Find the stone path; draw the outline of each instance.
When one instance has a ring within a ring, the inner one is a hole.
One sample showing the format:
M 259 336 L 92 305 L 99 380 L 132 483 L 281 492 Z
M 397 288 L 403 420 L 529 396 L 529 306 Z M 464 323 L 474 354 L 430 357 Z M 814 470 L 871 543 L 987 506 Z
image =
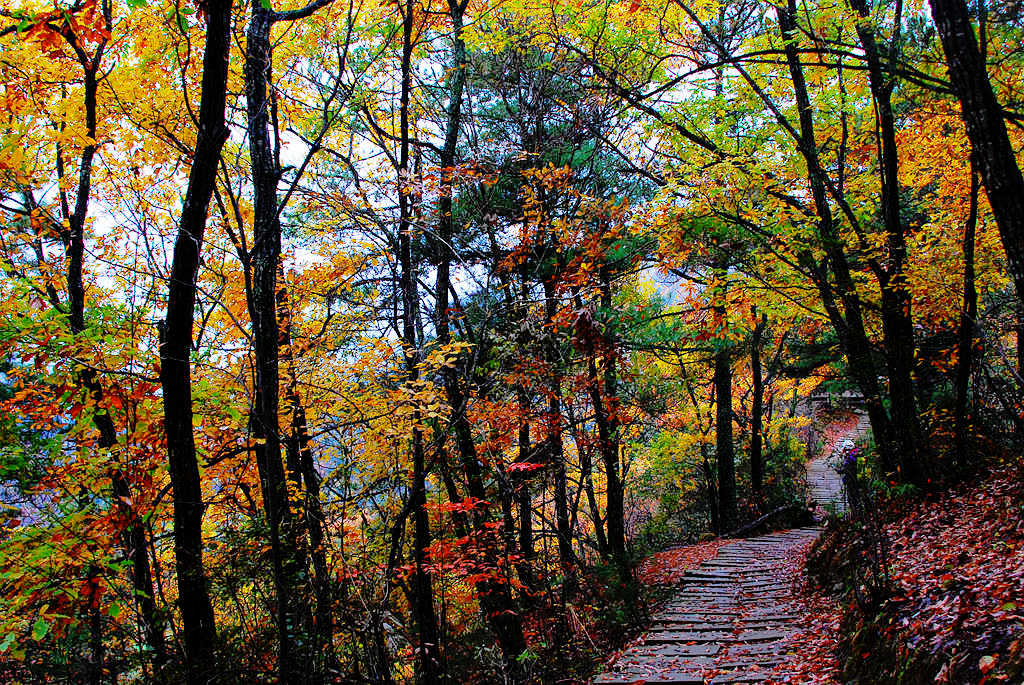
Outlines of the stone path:
M 802 610 L 796 587 L 801 570 L 797 562 L 805 549 L 819 536 L 821 528 L 801 528 L 733 542 L 721 548 L 716 557 L 685 573 L 682 589 L 660 612 L 654 615 L 651 628 L 638 643 L 623 652 L 607 671 L 594 679 L 594 685 L 633 685 L 646 684 L 703 685 L 723 683 L 751 683 L 783 679 L 793 648 L 788 639 L 801 629 Z M 814 503 L 842 507 L 841 479 L 828 462 L 868 429 L 865 417 L 837 444 L 833 453 L 808 464 L 808 483 Z
M 625 651 L 607 672 L 594 679 L 594 685 L 687 684 L 762 682 L 786 664 L 786 639 L 796 632 L 801 612 L 792 589 L 799 571 L 791 562 L 801 550 L 819 535 L 818 527 L 780 532 L 735 542 L 723 547 L 715 558 L 685 573 L 683 589 L 654 617 L 651 629 L 638 644 Z
M 842 495 L 842 479 L 836 468 L 840 466 L 843 453 L 854 445 L 856 441 L 870 430 L 870 423 L 866 414 L 861 414 L 856 426 L 841 439 L 837 440 L 830 454 L 820 456 L 807 464 L 807 480 L 809 497 L 815 506 L 824 509 L 831 507 L 839 514 L 845 513 L 846 505 L 845 499 Z

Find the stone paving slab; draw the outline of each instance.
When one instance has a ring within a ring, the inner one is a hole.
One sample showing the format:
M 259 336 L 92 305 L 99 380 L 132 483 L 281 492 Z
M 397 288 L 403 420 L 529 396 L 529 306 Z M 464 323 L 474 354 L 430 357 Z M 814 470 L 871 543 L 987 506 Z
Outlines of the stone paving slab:
M 723 648 L 716 644 L 652 644 L 637 647 L 633 652 L 636 657 L 643 657 L 712 656 L 716 654 Z
M 639 681 L 647 685 L 704 685 L 707 681 L 699 674 L 675 673 L 677 674 L 661 674 Z M 592 681 L 595 685 L 637 685 L 637 679 L 629 674 L 601 674 Z

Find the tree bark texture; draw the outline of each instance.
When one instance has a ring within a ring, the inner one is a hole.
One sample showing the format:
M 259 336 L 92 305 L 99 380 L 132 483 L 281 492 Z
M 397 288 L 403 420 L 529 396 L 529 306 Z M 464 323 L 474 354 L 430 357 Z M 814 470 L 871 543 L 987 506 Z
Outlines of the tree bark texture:
M 213 192 L 221 149 L 228 135 L 225 117 L 232 6 L 232 0 L 210 0 L 206 5 L 206 45 L 203 58 L 202 89 L 198 121 L 198 135 L 172 259 L 166 314 L 160 344 L 161 369 L 160 374 L 164 403 L 164 418 L 174 510 L 174 542 L 179 603 L 182 619 L 187 680 L 192 685 L 208 683 L 218 672 L 215 656 L 216 631 L 203 560 L 202 522 L 204 506 L 194 438 L 190 357 L 197 290 L 196 283 L 209 203 Z

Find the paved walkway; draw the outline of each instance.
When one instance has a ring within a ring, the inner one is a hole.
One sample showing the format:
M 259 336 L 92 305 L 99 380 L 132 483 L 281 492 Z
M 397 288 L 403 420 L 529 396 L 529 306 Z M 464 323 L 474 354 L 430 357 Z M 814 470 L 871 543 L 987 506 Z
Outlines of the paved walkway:
M 806 548 L 819 536 L 821 528 L 800 528 L 737 541 L 722 547 L 716 557 L 685 573 L 682 590 L 654 617 L 651 628 L 636 645 L 626 650 L 606 672 L 594 678 L 593 685 L 632 685 L 649 684 L 700 685 L 723 683 L 752 683 L 784 678 L 792 647 L 787 640 L 801 628 L 802 613 L 796 587 L 801 570 L 797 562 Z M 808 464 L 808 485 L 813 502 L 842 508 L 841 480 L 829 463 L 868 429 L 864 418 L 836 446 L 832 453 Z
M 870 431 L 870 423 L 866 414 L 861 414 L 857 424 L 843 438 L 836 440 L 831 452 L 820 456 L 807 464 L 807 481 L 809 497 L 815 506 L 824 509 L 831 507 L 839 514 L 845 513 L 846 502 L 842 494 L 842 479 L 836 469 L 840 466 L 843 454 L 846 450 L 853 447 L 857 440 Z

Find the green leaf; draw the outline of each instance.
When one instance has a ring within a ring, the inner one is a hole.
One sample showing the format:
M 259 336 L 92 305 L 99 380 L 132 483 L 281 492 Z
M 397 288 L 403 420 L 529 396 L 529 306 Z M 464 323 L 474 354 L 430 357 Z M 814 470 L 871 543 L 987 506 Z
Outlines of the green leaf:
M 260 3 L 263 8 L 267 10 L 272 10 L 272 6 L 270 0 L 260 0 Z
M 51 625 L 41 617 L 36 620 L 33 626 L 32 634 L 32 638 L 37 641 L 41 640 L 48 634 Z
M 108 611 L 109 616 L 116 619 L 118 615 L 122 612 L 122 606 L 117 603 L 112 603 Z

